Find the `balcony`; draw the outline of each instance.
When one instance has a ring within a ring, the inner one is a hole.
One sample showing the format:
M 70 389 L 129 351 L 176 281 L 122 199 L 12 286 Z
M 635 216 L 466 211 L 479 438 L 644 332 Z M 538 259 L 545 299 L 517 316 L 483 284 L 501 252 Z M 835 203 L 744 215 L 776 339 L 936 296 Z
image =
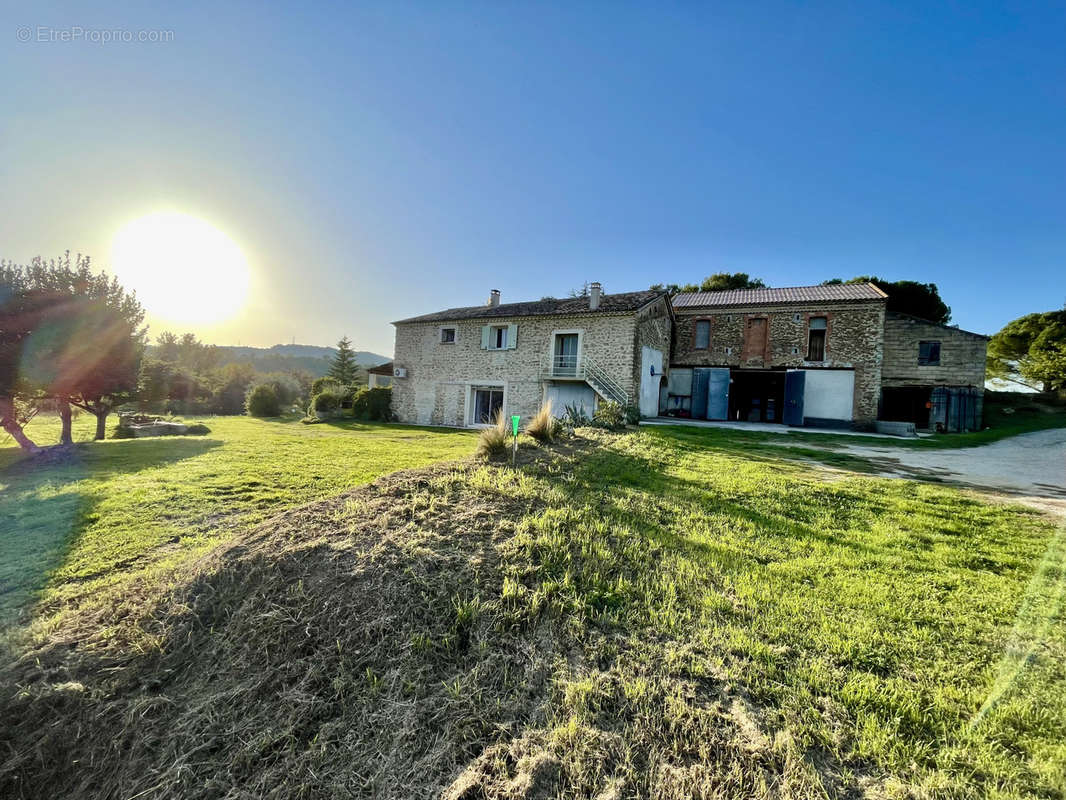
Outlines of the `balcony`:
M 630 398 L 619 382 L 597 363 L 586 356 L 554 354 L 545 359 L 541 373 L 542 380 L 566 380 L 583 381 L 593 388 L 603 399 L 619 403 L 624 406 L 630 404 Z
M 561 379 L 584 380 L 585 367 L 578 355 L 551 355 L 545 361 L 542 376 L 547 379 Z

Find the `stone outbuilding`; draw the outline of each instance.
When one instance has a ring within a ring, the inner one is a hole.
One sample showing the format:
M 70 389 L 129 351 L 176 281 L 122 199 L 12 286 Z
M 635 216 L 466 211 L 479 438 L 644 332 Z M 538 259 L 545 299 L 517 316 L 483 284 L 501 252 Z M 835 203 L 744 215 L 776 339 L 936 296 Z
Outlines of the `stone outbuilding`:
M 951 326 L 939 324 L 897 312 L 890 312 L 886 314 L 880 419 L 913 423 L 916 428 L 954 432 L 980 429 L 982 414 L 988 337 Z
M 670 379 L 662 401 L 663 413 L 700 419 L 744 421 L 844 427 L 871 425 L 877 419 L 884 340 L 886 294 L 873 284 L 844 284 L 822 286 L 750 289 L 679 294 L 672 298 L 676 320 Z

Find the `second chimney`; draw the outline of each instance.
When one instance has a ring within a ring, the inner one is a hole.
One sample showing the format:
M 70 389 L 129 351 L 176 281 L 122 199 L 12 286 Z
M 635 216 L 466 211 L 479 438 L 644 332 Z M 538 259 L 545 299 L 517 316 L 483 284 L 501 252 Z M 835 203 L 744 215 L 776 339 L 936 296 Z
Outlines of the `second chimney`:
M 491 289 L 487 304 L 490 307 L 498 307 L 500 304 L 500 290 L 496 289 Z
M 600 282 L 592 282 L 589 287 L 589 306 L 590 310 L 597 310 L 601 301 L 602 288 Z

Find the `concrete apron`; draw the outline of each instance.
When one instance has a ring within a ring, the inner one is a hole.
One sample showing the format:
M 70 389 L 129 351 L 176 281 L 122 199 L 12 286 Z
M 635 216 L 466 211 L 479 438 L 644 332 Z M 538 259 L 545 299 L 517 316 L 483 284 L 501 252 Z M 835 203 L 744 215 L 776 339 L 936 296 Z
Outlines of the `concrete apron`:
M 652 426 L 661 425 L 676 425 L 709 428 L 722 428 L 743 431 L 774 433 L 778 434 L 803 433 L 889 439 L 898 441 L 903 438 L 913 439 L 915 437 L 903 437 L 887 434 L 846 430 L 832 428 L 792 427 L 777 423 L 742 422 L 738 421 L 713 421 L 666 417 L 656 417 L 651 419 L 641 420 L 639 424 Z M 918 434 L 922 439 L 929 434 Z

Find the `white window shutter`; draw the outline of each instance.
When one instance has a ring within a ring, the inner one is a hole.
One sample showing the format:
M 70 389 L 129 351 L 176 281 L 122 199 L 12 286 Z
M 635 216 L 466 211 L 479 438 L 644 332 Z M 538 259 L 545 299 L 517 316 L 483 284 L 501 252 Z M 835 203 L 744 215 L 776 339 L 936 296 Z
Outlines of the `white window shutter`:
M 507 349 L 515 349 L 517 345 L 517 324 L 508 324 L 507 339 Z
M 490 326 L 482 326 L 481 339 L 481 349 L 486 350 L 490 348 Z

